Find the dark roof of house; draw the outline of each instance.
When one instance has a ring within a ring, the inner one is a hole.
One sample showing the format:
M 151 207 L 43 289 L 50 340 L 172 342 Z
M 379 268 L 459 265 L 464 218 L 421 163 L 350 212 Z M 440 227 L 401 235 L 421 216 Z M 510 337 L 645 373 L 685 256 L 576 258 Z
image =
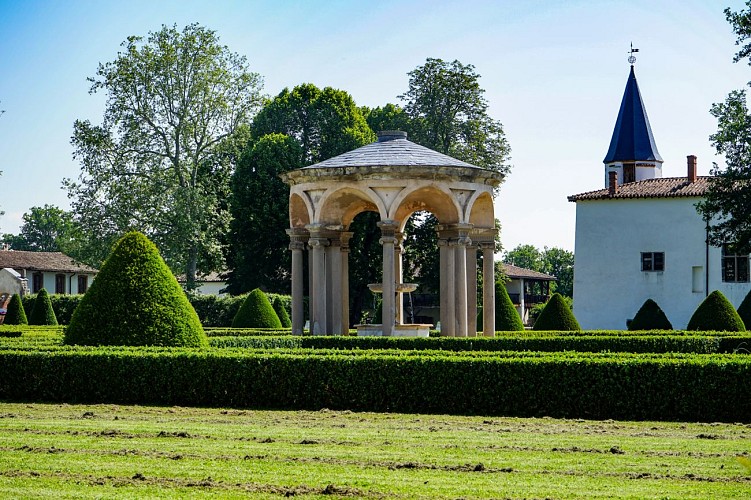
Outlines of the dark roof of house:
M 573 202 L 585 200 L 624 199 L 657 198 L 700 197 L 706 193 L 711 176 L 699 176 L 695 182 L 691 182 L 685 177 L 675 177 L 650 179 L 618 185 L 616 193 L 611 195 L 608 188 L 573 195 L 568 197 L 568 201 Z
M 407 140 L 407 132 L 395 131 L 383 131 L 378 133 L 378 141 L 309 166 L 303 169 L 314 169 L 348 167 L 357 167 L 420 166 L 480 168 L 417 144 Z
M 40 252 L 5 250 L 0 250 L 0 268 L 11 268 L 17 270 L 42 271 L 72 273 L 96 273 L 97 270 L 86 265 L 75 262 L 72 258 L 60 252 Z
M 641 96 L 632 65 L 608 151 L 603 163 L 609 163 L 619 161 L 654 161 L 663 162 L 657 149 L 644 105 Z
M 505 273 L 509 278 L 526 279 L 531 279 L 547 281 L 552 281 L 556 280 L 556 277 L 543 273 L 519 267 L 509 264 L 503 263 L 502 265 Z

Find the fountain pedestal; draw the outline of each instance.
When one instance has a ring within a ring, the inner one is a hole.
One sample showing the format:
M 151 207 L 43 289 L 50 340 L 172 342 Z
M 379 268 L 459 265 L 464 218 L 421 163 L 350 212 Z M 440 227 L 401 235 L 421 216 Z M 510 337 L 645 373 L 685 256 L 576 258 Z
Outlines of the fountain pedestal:
M 398 323 L 394 318 L 393 337 L 428 337 L 431 324 L 404 324 Z M 383 324 L 360 324 L 356 326 L 358 336 L 383 336 Z M 397 283 L 395 287 L 397 296 L 402 293 L 409 293 L 416 290 L 418 284 L 410 283 Z M 383 287 L 382 283 L 368 284 L 369 289 L 375 293 L 382 293 Z

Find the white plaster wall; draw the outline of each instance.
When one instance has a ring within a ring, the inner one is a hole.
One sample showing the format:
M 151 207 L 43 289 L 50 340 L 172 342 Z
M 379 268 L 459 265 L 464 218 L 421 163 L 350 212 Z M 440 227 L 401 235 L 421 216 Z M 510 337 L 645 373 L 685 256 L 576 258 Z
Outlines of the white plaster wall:
M 646 299 L 651 298 L 656 301 L 676 329 L 684 329 L 695 309 L 707 294 L 705 287 L 699 292 L 692 292 L 692 267 L 701 266 L 702 286 L 705 273 L 705 226 L 694 206 L 698 198 L 665 198 L 659 199 L 599 200 L 577 202 L 574 286 L 574 312 L 583 329 L 626 329 L 626 319 L 632 318 Z M 721 282 L 721 249 L 711 247 L 709 255 L 709 291 L 719 289 L 737 307 L 751 287 L 750 283 L 734 284 Z M 665 270 L 661 272 L 641 272 L 641 252 L 665 252 Z
M 79 274 L 47 272 L 42 272 L 43 277 L 42 284 L 49 294 L 55 294 L 55 278 L 57 274 L 65 274 L 65 294 L 76 294 L 80 293 L 78 289 L 78 278 Z M 33 288 L 33 275 L 36 271 L 27 271 L 27 275 L 29 291 L 30 293 L 34 293 Z M 90 288 L 93 282 L 95 275 L 88 274 L 88 287 Z
M 21 283 L 15 276 L 4 269 L 0 269 L 0 294 L 5 293 L 14 294 L 18 293 L 19 295 L 22 291 L 22 287 Z
M 226 282 L 203 282 L 198 286 L 197 291 L 198 293 L 206 295 L 211 295 L 224 296 L 227 294 L 219 292 L 227 286 Z

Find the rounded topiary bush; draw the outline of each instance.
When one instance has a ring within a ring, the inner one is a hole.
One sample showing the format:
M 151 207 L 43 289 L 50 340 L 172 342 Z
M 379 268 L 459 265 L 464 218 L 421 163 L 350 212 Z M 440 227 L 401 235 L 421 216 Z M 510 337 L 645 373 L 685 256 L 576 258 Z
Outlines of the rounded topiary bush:
M 273 299 L 272 306 L 278 317 L 280 321 L 282 328 L 291 328 L 291 320 L 282 300 L 279 296 L 278 296 Z
M 544 308 L 535 322 L 533 329 L 540 331 L 576 331 L 581 330 L 581 328 L 567 303 L 560 294 L 555 293 L 549 300 Z
M 31 325 L 57 325 L 58 323 L 54 310 L 53 310 L 49 295 L 45 288 L 42 288 L 38 293 L 35 300 L 30 314 L 28 318 L 28 323 Z
M 176 279 L 160 255 L 155 245 L 142 233 L 132 232 L 126 234 L 116 243 L 93 283 L 74 312 L 65 334 L 65 343 L 88 345 L 139 345 L 200 347 L 209 345 L 206 336 L 196 313 Z
M 715 290 L 698 306 L 688 323 L 687 330 L 702 331 L 746 331 L 744 323 L 736 310 L 723 294 L 719 291 Z
M 747 330 L 751 327 L 751 289 L 747 294 L 742 302 L 738 308 L 737 311 Z
M 500 282 L 495 282 L 495 331 L 524 331 L 524 326 L 520 316 L 512 302 L 504 285 Z
M 14 294 L 8 304 L 4 322 L 4 324 L 11 325 L 27 325 L 28 323 L 27 317 L 19 294 Z
M 273 308 L 268 298 L 264 292 L 257 288 L 250 292 L 235 316 L 232 325 L 233 328 L 282 328 L 281 322 Z
M 648 298 L 638 311 L 627 328 L 632 331 L 643 330 L 673 330 L 672 325 L 662 310 L 656 302 Z

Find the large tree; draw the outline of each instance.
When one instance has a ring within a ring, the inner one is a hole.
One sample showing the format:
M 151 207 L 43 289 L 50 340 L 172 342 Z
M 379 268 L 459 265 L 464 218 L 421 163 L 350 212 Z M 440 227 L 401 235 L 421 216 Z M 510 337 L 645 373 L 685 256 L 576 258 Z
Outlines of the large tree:
M 568 297 L 573 297 L 573 275 L 574 257 L 573 253 L 558 247 L 544 247 L 542 251 L 530 244 L 521 244 L 506 253 L 503 258 L 503 262 L 527 269 L 555 276 L 556 280 L 552 290 Z
M 46 205 L 42 207 L 33 207 L 22 216 L 23 222 L 18 235 L 4 234 L 2 241 L 15 250 L 50 252 L 75 252 L 77 229 L 73 220 L 72 214 L 53 205 Z
M 724 102 L 712 104 L 710 112 L 718 121 L 718 131 L 711 135 L 710 139 L 718 154 L 724 155 L 727 164 L 724 168 L 715 164 L 704 200 L 697 204 L 697 208 L 707 222 L 709 242 L 717 246 L 732 244 L 734 252 L 747 253 L 751 250 L 751 123 L 745 90 L 734 90 L 728 95 Z M 724 11 L 727 19 L 737 37 L 736 45 L 742 46 L 733 59 L 736 63 L 748 57 L 751 66 L 751 0 L 747 0 L 746 4 L 749 9 L 733 12 L 729 8 Z
M 355 102 L 347 92 L 328 87 L 321 89 L 311 84 L 302 84 L 291 89 L 285 89 L 273 99 L 266 103 L 253 122 L 251 139 L 234 176 L 231 209 L 233 220 L 228 238 L 227 261 L 230 269 L 228 284 L 231 293 L 243 293 L 259 287 L 267 291 L 288 293 L 291 259 L 288 249 L 289 239 L 285 232 L 289 225 L 288 209 L 289 187 L 278 177 L 280 173 L 321 161 L 372 142 L 375 138 Z M 359 255 L 352 251 L 352 267 L 357 268 Z
M 107 102 L 102 125 L 94 125 L 88 121 L 75 121 L 73 139 L 74 155 L 83 164 L 79 181 L 65 180 L 75 217 L 85 231 L 105 248 L 88 252 L 90 263 L 97 265 L 113 240 L 124 231 L 134 229 L 144 232 L 156 243 L 173 271 L 185 274 L 188 288 L 194 287 L 199 263 L 206 263 L 201 272 L 214 271 L 221 259 L 219 237 L 225 231 L 229 219 L 223 199 L 232 169 L 218 152 L 223 144 L 242 124 L 250 121 L 260 105 L 261 77 L 249 70 L 246 59 L 220 44 L 216 32 L 192 23 L 180 31 L 174 26 L 165 26 L 145 37 L 131 36 L 122 44 L 124 48 L 113 62 L 99 65 L 90 92 L 106 92 Z

